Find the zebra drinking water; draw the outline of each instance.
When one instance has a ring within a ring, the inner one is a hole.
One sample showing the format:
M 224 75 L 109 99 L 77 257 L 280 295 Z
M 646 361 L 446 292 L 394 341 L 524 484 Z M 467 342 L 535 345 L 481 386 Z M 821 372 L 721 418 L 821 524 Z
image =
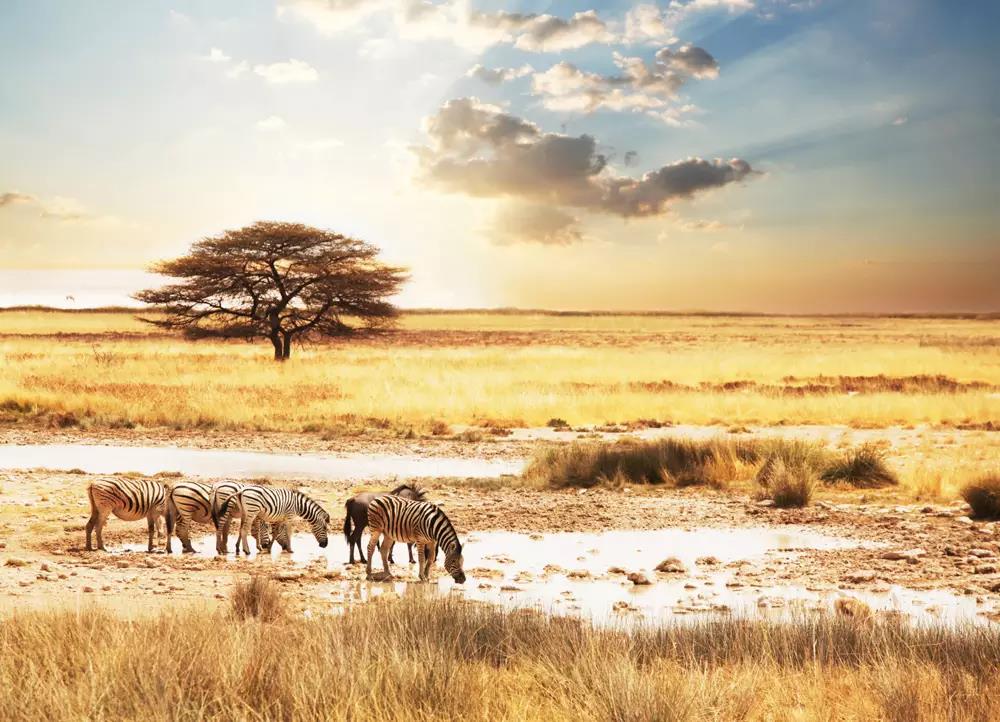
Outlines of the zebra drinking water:
M 218 554 L 226 554 L 231 523 L 232 518 L 240 518 L 240 512 L 235 506 L 228 508 L 228 516 L 223 520 L 223 510 L 228 500 L 234 495 L 250 485 L 232 481 L 221 481 L 213 486 L 209 501 L 211 518 L 216 530 L 216 549 Z M 271 532 L 283 551 L 291 552 L 290 541 L 290 529 L 287 522 L 272 523 L 269 530 L 268 525 L 256 519 L 251 526 L 251 533 L 257 541 L 259 550 L 269 552 L 272 545 Z
M 184 481 L 173 484 L 167 494 L 166 503 L 166 521 L 167 531 L 166 550 L 169 554 L 172 550 L 172 536 L 175 531 L 185 553 L 191 553 L 195 551 L 191 544 L 190 537 L 191 522 L 217 525 L 218 520 L 213 513 L 213 498 L 221 504 L 244 485 L 233 482 L 220 482 L 213 486 L 194 481 Z M 287 525 L 275 525 L 269 529 L 268 525 L 257 520 L 252 529 L 259 549 L 269 550 L 272 542 L 269 532 L 273 531 L 274 537 L 285 550 L 289 545 Z
M 246 536 L 256 519 L 262 522 L 288 522 L 293 516 L 299 516 L 309 522 L 313 534 L 321 548 L 326 548 L 328 541 L 329 514 L 315 501 L 297 490 L 264 486 L 247 486 L 226 501 L 222 509 L 222 522 L 228 525 L 231 515 L 237 515 L 241 517 L 240 534 L 236 552 L 238 556 L 241 545 L 245 554 L 250 554 Z M 291 551 L 290 544 L 285 551 Z
M 349 545 L 349 563 L 354 564 L 354 550 L 356 546 L 361 563 L 366 563 L 366 559 L 362 550 L 361 541 L 363 531 L 368 525 L 368 510 L 370 503 L 380 494 L 373 492 L 362 492 L 344 502 L 346 512 L 343 531 Z M 425 501 L 425 492 L 415 485 L 407 484 L 402 484 L 387 493 L 416 501 Z M 412 543 L 407 544 L 409 563 L 414 563 Z M 393 563 L 392 552 L 388 560 Z
M 418 544 L 419 574 L 421 581 L 427 581 L 439 547 L 445 552 L 445 568 L 458 584 L 464 583 L 466 579 L 463 569 L 462 547 L 452 523 L 440 508 L 430 502 L 409 500 L 396 496 L 388 495 L 375 498 L 369 506 L 368 515 L 371 538 L 368 546 L 367 577 L 372 578 L 372 557 L 381 534 L 382 538 L 380 551 L 387 580 L 392 578 L 389 562 L 389 554 L 395 541 Z
M 159 533 L 158 521 L 164 516 L 166 491 L 161 483 L 149 479 L 115 478 L 104 478 L 92 481 L 87 488 L 91 509 L 91 515 L 86 525 L 86 550 L 92 550 L 92 532 L 96 530 L 97 549 L 106 551 L 103 540 L 102 532 L 110 513 L 125 521 L 135 521 L 144 518 L 148 521 L 148 552 L 154 552 L 154 532 Z

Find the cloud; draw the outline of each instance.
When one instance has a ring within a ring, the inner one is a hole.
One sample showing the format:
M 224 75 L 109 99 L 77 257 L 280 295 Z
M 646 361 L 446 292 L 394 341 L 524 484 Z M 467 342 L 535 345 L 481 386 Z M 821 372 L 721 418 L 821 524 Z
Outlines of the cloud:
M 47 199 L 42 199 L 37 196 L 16 191 L 0 192 L 0 208 L 17 205 L 23 205 L 33 207 L 37 210 L 40 218 L 67 223 L 90 223 L 106 225 L 118 225 L 122 222 L 116 216 L 99 215 L 92 212 L 78 200 L 72 198 L 57 196 Z
M 590 135 L 572 136 L 543 132 L 535 125 L 473 98 L 450 100 L 424 124 L 430 144 L 415 149 L 424 181 L 446 191 L 481 197 L 505 197 L 577 208 L 625 217 L 655 216 L 665 213 L 670 203 L 747 178 L 754 172 L 746 161 L 737 158 L 728 161 L 691 158 L 666 165 L 639 178 L 618 175 L 609 168 L 607 157 L 597 151 L 597 141 Z
M 669 45 L 676 42 L 675 31 L 676 27 L 690 16 L 697 13 L 724 10 L 734 14 L 753 10 L 755 6 L 753 0 L 692 0 L 686 3 L 675 0 L 662 9 L 655 4 L 644 3 L 636 5 L 625 14 L 624 31 L 621 36 L 621 41 L 630 44 L 652 44 Z
M 205 58 L 208 62 L 221 63 L 227 63 L 232 60 L 231 56 L 226 55 L 221 49 L 213 47 Z
M 682 86 L 692 78 L 707 79 L 718 77 L 719 64 L 706 50 L 695 46 L 685 45 L 675 51 L 665 48 L 657 52 L 653 63 L 648 63 L 640 58 L 614 54 L 615 63 L 621 70 L 621 74 L 608 76 L 585 71 L 570 63 L 563 61 L 533 76 L 532 92 L 540 97 L 545 108 L 555 111 L 592 112 L 601 109 L 616 111 L 646 112 L 670 124 L 681 124 L 683 115 L 696 109 L 691 105 L 668 108 Z
M 687 220 L 677 224 L 681 230 L 687 232 L 712 232 L 726 230 L 730 227 L 718 220 Z
M 263 131 L 275 131 L 280 130 L 286 127 L 286 121 L 281 117 L 276 115 L 272 115 L 262 120 L 256 122 L 256 129 Z
M 298 84 L 314 82 L 319 78 L 318 72 L 306 62 L 295 59 L 289 59 L 288 61 L 272 63 L 268 65 L 258 64 L 253 67 L 254 73 L 262 77 L 270 84 Z
M 514 44 L 518 49 L 537 52 L 553 52 L 579 48 L 594 43 L 612 43 L 616 38 L 605 22 L 598 17 L 594 10 L 576 13 L 568 20 L 549 15 L 541 15 L 530 17 L 518 30 Z
M 249 69 L 249 65 L 247 61 L 241 61 L 232 66 L 226 71 L 225 75 L 230 78 L 236 78 L 240 76 Z
M 901 126 L 906 124 L 909 120 L 907 116 L 898 116 L 892 120 L 891 125 L 894 126 Z
M 510 203 L 503 206 L 496 215 L 488 234 L 491 241 L 499 245 L 508 245 L 518 243 L 535 243 L 547 245 L 569 245 L 583 240 L 583 236 L 578 226 L 578 218 L 552 206 L 527 203 Z
M 372 15 L 391 7 L 391 3 L 381 0 L 279 0 L 275 11 L 279 19 L 296 18 L 306 21 L 315 27 L 323 34 L 333 35 L 356 26 Z
M 534 68 L 530 64 L 525 64 L 517 68 L 497 68 L 493 69 L 477 64 L 468 70 L 465 76 L 476 78 L 484 82 L 492 85 L 496 85 L 514 80 L 529 75 L 534 72 Z

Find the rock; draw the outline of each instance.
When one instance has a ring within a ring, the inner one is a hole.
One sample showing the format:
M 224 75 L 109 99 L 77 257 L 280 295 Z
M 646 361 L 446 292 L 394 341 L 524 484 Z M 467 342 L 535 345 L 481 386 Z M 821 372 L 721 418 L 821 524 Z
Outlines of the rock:
M 980 564 L 975 567 L 973 571 L 977 574 L 992 574 L 997 573 L 1000 569 L 997 565 L 993 564 Z
M 987 587 L 989 591 L 993 592 L 1000 593 L 1000 581 L 998 581 Z
M 841 597 L 836 600 L 834 604 L 835 612 L 839 615 L 853 617 L 861 619 L 869 619 L 872 615 L 872 610 L 870 606 L 860 600 L 849 597 Z
M 955 519 L 956 522 L 965 525 L 971 525 L 975 522 L 968 516 L 960 516 Z
M 775 505 L 774 500 L 768 499 L 764 499 L 756 502 L 756 506 L 764 508 L 774 507 Z
M 637 586 L 642 585 L 649 585 L 652 583 L 649 579 L 644 573 L 640 572 L 634 572 L 627 575 L 627 579 Z
M 612 610 L 618 613 L 623 613 L 639 611 L 636 607 L 623 600 L 615 602 L 612 606 Z
M 959 551 L 953 546 L 948 545 L 944 547 L 943 551 L 946 556 L 952 556 L 952 557 L 961 555 Z
M 718 565 L 720 561 L 717 557 L 713 556 L 704 556 L 700 557 L 696 560 L 696 564 L 701 565 Z
M 85 593 L 92 593 L 96 590 L 93 587 L 89 586 L 83 586 L 81 590 Z
M 624 568 L 617 566 L 613 566 L 608 568 L 608 574 L 619 575 L 623 575 L 628 574 Z
M 668 557 L 660 562 L 655 568 L 656 572 L 667 573 L 685 573 L 686 569 L 682 562 L 677 557 Z
M 505 585 L 500 587 L 500 591 L 505 592 L 519 592 L 523 591 L 521 588 L 513 585 Z
M 573 579 L 586 579 L 592 576 L 590 572 L 586 570 L 579 569 L 568 572 L 566 576 Z
M 857 584 L 875 581 L 877 574 L 874 570 L 859 570 L 847 573 L 841 578 L 845 581 Z
M 9 557 L 5 562 L 5 566 L 14 567 L 16 568 L 21 567 L 28 566 L 29 562 L 23 559 L 15 557 Z
M 980 558 L 991 558 L 997 556 L 992 550 L 980 548 L 973 548 L 968 551 L 969 555 Z
M 919 548 L 902 551 L 890 551 L 883 553 L 880 557 L 881 559 L 890 560 L 897 560 L 908 561 L 915 560 L 922 556 L 926 556 L 926 551 Z

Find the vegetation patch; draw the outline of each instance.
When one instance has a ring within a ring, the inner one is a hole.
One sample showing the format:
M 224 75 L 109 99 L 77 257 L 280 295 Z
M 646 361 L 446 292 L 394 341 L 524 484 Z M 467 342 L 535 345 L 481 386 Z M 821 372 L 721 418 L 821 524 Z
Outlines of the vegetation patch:
M 269 622 L 277 619 L 283 614 L 284 604 L 281 590 L 275 582 L 265 576 L 258 574 L 254 574 L 247 581 L 235 583 L 230 595 L 230 607 L 232 615 L 238 619 L 254 618 L 264 622 Z
M 1000 519 L 1000 473 L 995 472 L 983 476 L 966 484 L 961 491 L 962 496 L 972 509 L 973 516 L 986 519 Z
M 788 464 L 779 456 L 773 456 L 765 461 L 757 475 L 757 482 L 761 488 L 757 498 L 771 500 L 777 508 L 799 508 L 807 506 L 811 502 L 817 483 L 817 476 L 815 470 L 807 464 Z
M 834 461 L 821 471 L 822 482 L 829 484 L 843 483 L 856 488 L 881 488 L 898 484 L 898 476 L 887 466 L 884 450 L 873 444 L 866 444 L 856 449 L 850 450 L 842 457 Z

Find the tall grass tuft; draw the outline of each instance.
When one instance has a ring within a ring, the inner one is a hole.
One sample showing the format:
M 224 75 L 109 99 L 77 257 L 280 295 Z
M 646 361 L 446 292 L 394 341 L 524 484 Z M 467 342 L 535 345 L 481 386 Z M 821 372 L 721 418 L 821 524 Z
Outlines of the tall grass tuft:
M 799 508 L 807 506 L 811 502 L 817 483 L 816 471 L 806 463 L 786 463 L 781 457 L 775 456 L 768 459 L 758 472 L 757 481 L 761 488 L 759 497 L 772 500 L 775 506 L 781 508 Z
M 983 476 L 968 483 L 961 490 L 962 497 L 971 506 L 973 516 L 986 519 L 1000 519 L 1000 471 Z
M 238 619 L 255 618 L 265 622 L 273 621 L 282 616 L 284 609 L 282 594 L 279 586 L 273 581 L 265 576 L 258 574 L 254 574 L 247 581 L 235 583 L 230 595 L 230 607 L 232 615 Z
M 556 488 L 632 484 L 666 484 L 679 487 L 705 484 L 720 489 L 733 482 L 753 478 L 757 466 L 768 459 L 780 459 L 790 468 L 806 467 L 817 468 L 828 462 L 831 454 L 818 444 L 795 440 L 718 438 L 707 440 L 693 440 L 669 438 L 650 441 L 621 440 L 615 443 L 579 442 L 545 449 L 538 453 L 525 470 L 524 477 L 529 482 Z
M 898 477 L 886 464 L 884 450 L 873 444 L 866 444 L 858 448 L 848 451 L 843 457 L 834 461 L 822 470 L 821 477 L 826 484 L 844 483 L 856 488 L 880 488 L 898 484 Z

